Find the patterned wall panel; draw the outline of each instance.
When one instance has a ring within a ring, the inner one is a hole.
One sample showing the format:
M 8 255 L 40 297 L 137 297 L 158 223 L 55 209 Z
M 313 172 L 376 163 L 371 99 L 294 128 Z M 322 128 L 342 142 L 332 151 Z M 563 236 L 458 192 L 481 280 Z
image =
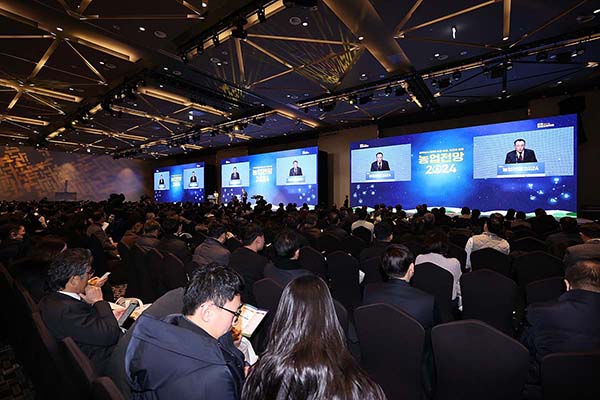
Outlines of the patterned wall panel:
M 70 154 L 45 150 L 39 150 L 29 147 L 16 147 L 6 146 L 0 148 L 0 200 L 38 200 L 45 197 L 51 200 L 55 200 L 55 192 L 63 192 L 65 180 L 68 180 L 68 191 L 77 193 L 77 200 L 90 200 L 99 201 L 105 199 L 112 193 L 123 193 L 128 200 L 138 200 L 142 194 L 152 194 L 150 185 L 153 166 L 149 163 L 144 161 L 123 159 L 115 160 L 108 156 Z

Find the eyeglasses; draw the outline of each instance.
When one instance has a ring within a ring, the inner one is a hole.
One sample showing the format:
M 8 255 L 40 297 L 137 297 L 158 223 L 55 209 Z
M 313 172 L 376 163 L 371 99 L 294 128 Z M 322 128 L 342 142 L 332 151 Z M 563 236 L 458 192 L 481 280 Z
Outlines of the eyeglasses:
M 235 311 L 230 310 L 227 308 L 215 304 L 216 307 L 230 313 L 234 316 L 234 322 L 238 320 L 242 313 L 242 309 L 243 305 L 240 305 L 240 306 L 237 311 L 233 312 Z
M 95 270 L 93 269 L 88 269 L 90 270 L 86 270 L 86 272 L 88 275 L 89 276 L 93 276 L 95 272 Z

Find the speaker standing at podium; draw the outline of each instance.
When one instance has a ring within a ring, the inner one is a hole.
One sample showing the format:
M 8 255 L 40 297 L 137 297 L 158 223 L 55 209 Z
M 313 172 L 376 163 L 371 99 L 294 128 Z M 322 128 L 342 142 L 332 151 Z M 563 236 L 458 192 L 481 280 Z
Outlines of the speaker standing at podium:
M 301 176 L 303 175 L 302 170 L 298 165 L 298 161 L 294 160 L 293 162 L 293 166 L 290 170 L 289 172 L 289 176 Z
M 390 169 L 388 161 L 384 160 L 383 159 L 383 154 L 382 152 L 378 152 L 377 154 L 376 152 L 376 161 L 375 161 L 371 164 L 371 168 L 370 171 L 389 171 Z
M 237 167 L 233 167 L 231 175 L 230 180 L 239 180 L 240 178 L 239 172 L 237 171 Z
M 195 171 L 192 171 L 191 174 L 190 179 L 190 183 L 197 183 L 197 178 L 195 174 Z
M 525 145 L 526 143 L 524 139 L 518 139 L 514 141 L 514 146 L 515 150 L 511 151 L 506 155 L 505 164 L 520 163 L 525 163 L 538 162 L 534 150 L 525 149 Z

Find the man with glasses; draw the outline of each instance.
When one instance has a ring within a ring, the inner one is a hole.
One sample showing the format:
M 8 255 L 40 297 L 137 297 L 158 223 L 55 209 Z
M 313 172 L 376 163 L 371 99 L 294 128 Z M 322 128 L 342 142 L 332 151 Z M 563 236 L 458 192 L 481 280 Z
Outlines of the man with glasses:
M 126 373 L 133 397 L 141 399 L 169 398 L 178 399 L 239 400 L 244 378 L 244 355 L 234 346 L 231 330 L 240 315 L 242 283 L 240 276 L 232 270 L 213 263 L 194 271 L 183 295 L 183 306 L 181 314 L 171 314 L 161 319 L 144 312 L 137 320 L 126 352 L 125 363 Z
M 90 251 L 86 249 L 76 248 L 68 249 L 57 255 L 50 265 L 48 272 L 48 282 L 51 292 L 40 300 L 39 307 L 42 318 L 52 335 L 58 340 L 71 336 L 94 365 L 98 374 L 105 374 L 105 366 L 121 334 L 116 317 L 111 310 L 109 303 L 103 300 L 101 286 L 107 279 L 98 280 L 94 286 L 88 284 L 88 280 L 94 275 L 90 265 L 92 260 Z

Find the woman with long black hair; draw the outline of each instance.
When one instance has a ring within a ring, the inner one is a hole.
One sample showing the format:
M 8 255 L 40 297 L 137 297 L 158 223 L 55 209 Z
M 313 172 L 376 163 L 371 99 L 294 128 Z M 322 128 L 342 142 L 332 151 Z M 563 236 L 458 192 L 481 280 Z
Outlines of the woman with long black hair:
M 386 397 L 380 387 L 366 375 L 347 350 L 344 333 L 338 321 L 329 289 L 323 280 L 313 275 L 308 275 L 297 278 L 288 284 L 284 290 L 270 330 L 270 338 L 265 352 L 249 374 L 242 393 L 242 400 L 382 400 Z

